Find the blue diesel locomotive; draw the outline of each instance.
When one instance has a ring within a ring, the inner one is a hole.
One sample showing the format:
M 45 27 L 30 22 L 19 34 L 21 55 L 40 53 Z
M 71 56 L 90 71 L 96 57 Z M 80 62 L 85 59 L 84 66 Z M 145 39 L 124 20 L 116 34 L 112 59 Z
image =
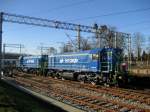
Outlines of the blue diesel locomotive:
M 40 73 L 44 74 L 45 76 L 49 75 L 54 77 L 63 78 L 67 78 L 71 79 L 76 80 L 88 81 L 96 83 L 104 82 L 108 83 L 112 83 L 116 82 L 117 79 L 121 79 L 124 77 L 121 75 L 121 67 L 120 67 L 122 59 L 121 60 L 122 51 L 121 49 L 115 48 L 97 48 L 97 49 L 82 51 L 76 52 L 72 52 L 60 54 L 53 55 L 47 56 L 49 55 L 35 56 L 27 56 L 20 58 L 20 68 L 29 72 Z
M 25 72 L 27 72 L 39 74 L 40 72 L 41 70 L 43 73 L 42 68 L 46 68 L 48 67 L 44 65 L 47 63 L 48 63 L 48 56 L 46 55 L 42 55 L 38 56 L 23 56 L 19 57 L 19 59 L 18 68 Z

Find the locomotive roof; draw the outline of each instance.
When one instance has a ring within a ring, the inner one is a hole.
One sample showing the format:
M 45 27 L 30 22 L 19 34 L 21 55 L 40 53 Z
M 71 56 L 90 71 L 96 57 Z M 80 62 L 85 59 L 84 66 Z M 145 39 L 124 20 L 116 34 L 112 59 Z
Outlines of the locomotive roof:
M 74 54 L 85 53 L 94 54 L 100 52 L 105 49 L 106 50 L 114 50 L 119 48 L 94 48 L 96 49 L 86 50 L 81 50 L 77 52 L 70 52 L 62 53 L 63 55 L 68 54 Z M 56 55 L 60 55 L 62 54 L 58 54 Z
M 96 48 L 98 49 L 86 50 L 81 50 L 77 52 L 69 52 L 58 54 L 55 55 L 64 55 L 77 54 L 93 54 L 97 53 L 103 49 L 100 48 Z
M 60 54 L 50 55 L 48 56 L 50 57 L 57 56 L 61 56 L 72 55 L 76 55 L 74 54 L 79 55 L 83 55 L 87 54 L 85 55 L 91 54 L 95 54 L 104 50 L 109 50 L 107 51 L 111 50 L 115 50 L 115 49 L 120 51 L 122 49 L 114 48 L 94 48 L 96 49 L 86 50 L 81 50 L 77 52 L 68 52 Z M 26 59 L 27 57 L 27 59 L 32 58 L 41 58 L 41 55 L 33 55 L 29 56 L 22 56 Z
M 24 56 L 24 58 L 29 58 L 27 59 L 32 58 L 41 58 L 41 55 L 34 55 L 30 56 Z
M 88 50 L 82 50 L 78 52 L 68 52 L 60 54 L 50 55 L 49 57 L 58 56 L 62 56 L 73 55 L 77 55 L 75 54 L 79 55 L 90 54 L 95 54 L 102 51 L 103 50 L 109 50 L 107 51 L 112 50 L 114 50 L 114 48 L 94 48 L 96 49 Z

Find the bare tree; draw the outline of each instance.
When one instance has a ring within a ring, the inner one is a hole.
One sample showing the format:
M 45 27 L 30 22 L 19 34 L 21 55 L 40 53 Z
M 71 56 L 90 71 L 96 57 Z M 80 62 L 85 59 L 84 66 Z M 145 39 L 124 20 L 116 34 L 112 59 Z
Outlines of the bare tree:
M 78 51 L 78 43 L 77 39 L 72 39 L 69 34 L 66 33 L 66 35 L 69 39 L 70 40 L 66 43 L 62 45 L 61 50 L 63 52 L 71 52 L 76 51 L 74 52 Z M 90 44 L 89 38 L 80 37 L 80 50 L 87 50 L 91 49 L 91 42 Z
M 47 50 L 47 54 L 51 55 L 52 54 L 56 54 L 57 53 L 57 49 L 56 49 L 53 47 L 49 47 Z
M 138 60 L 140 60 L 141 55 L 142 51 L 142 44 L 144 40 L 144 36 L 139 32 L 136 32 L 136 34 L 135 32 L 132 40 L 133 42 L 133 47 L 136 53 L 137 59 Z
M 68 52 L 73 52 L 74 50 L 72 45 L 68 40 L 68 42 L 63 44 L 61 48 L 61 53 Z
M 91 47 L 92 48 L 97 48 L 97 39 L 94 37 L 93 37 L 89 38 L 89 39 Z
M 147 49 L 147 55 L 148 53 L 147 58 L 147 65 L 150 65 L 150 35 L 148 38 L 148 45 L 146 49 Z
M 150 37 L 149 35 L 148 40 L 147 52 L 150 54 Z
M 81 49 L 84 50 L 88 50 L 92 48 L 91 45 L 91 44 L 87 38 L 85 39 L 86 38 L 81 38 Z

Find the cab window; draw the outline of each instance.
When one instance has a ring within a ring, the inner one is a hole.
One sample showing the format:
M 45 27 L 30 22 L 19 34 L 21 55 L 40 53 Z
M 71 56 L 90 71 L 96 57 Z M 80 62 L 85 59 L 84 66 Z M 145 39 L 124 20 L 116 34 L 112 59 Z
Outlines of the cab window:
M 112 52 L 107 52 L 107 54 L 109 57 L 112 56 Z

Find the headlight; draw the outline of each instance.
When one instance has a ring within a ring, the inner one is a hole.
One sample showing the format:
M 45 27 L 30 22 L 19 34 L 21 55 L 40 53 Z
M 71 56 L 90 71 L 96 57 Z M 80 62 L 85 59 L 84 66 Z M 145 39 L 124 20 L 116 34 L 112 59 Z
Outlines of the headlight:
M 122 79 L 122 76 L 119 76 L 119 79 Z

